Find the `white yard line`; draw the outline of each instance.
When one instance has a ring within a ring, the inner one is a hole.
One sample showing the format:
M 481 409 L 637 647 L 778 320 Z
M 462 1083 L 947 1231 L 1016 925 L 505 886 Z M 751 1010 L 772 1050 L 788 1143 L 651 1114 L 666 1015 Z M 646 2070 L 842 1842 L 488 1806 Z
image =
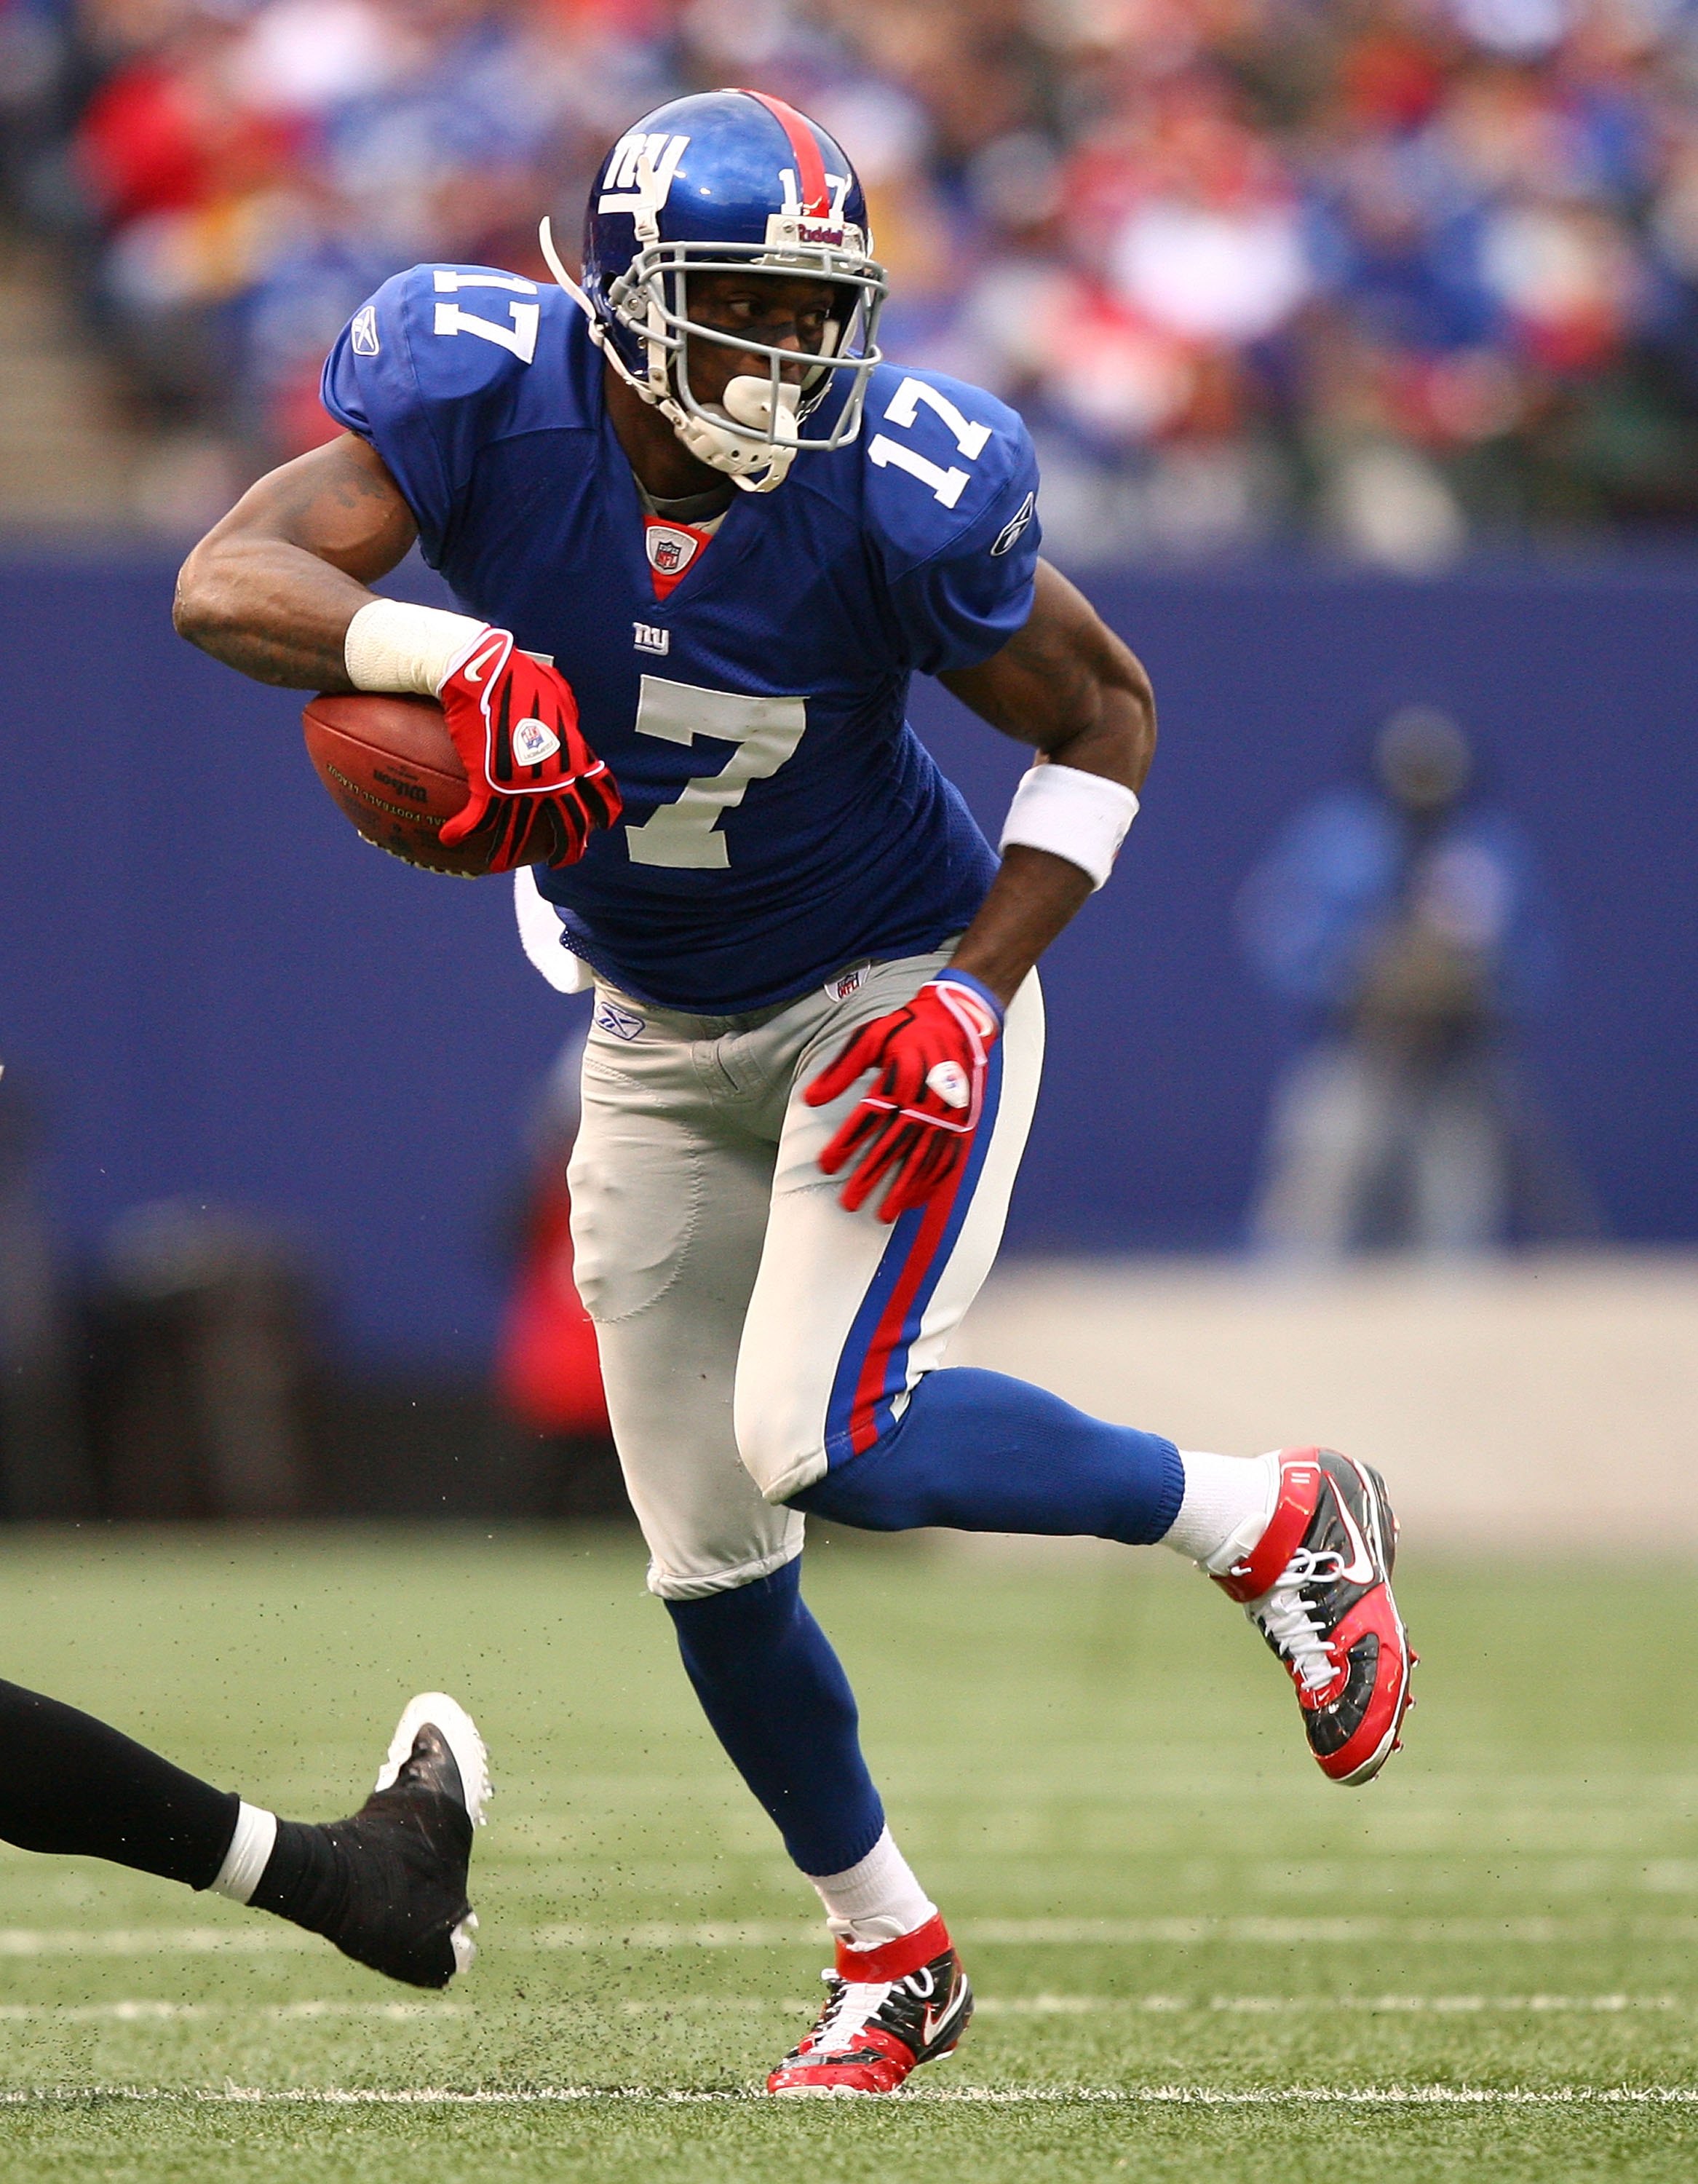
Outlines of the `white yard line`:
M 108 1956 L 144 1956 L 159 1953 L 203 1954 L 292 1953 L 321 1946 L 315 1936 L 279 1922 L 264 1925 L 233 1924 L 227 1927 L 160 1927 L 140 1929 L 0 1929 L 0 1958 L 66 1955 Z
M 243 2018 L 278 2022 L 326 2018 L 362 2018 L 395 2021 L 471 2015 L 470 2005 L 453 2002 L 354 2002 L 341 2000 L 304 2000 L 277 2004 L 211 2004 L 141 1998 L 83 2004 L 0 2003 L 0 2023 L 31 2022 L 84 2023 L 110 2022 L 124 2024 Z
M 1504 1942 L 1533 1945 L 1622 1938 L 1689 1942 L 1698 1938 L 1698 1917 L 1600 1914 L 1457 1918 L 1383 1915 L 1354 1917 L 1181 1916 L 1137 1919 L 961 1919 L 951 1922 L 965 1946 L 1184 1945 L 1210 1941 L 1289 1947 L 1356 1944 L 1366 1941 Z M 543 1949 L 820 1947 L 822 1941 L 816 1925 L 758 1922 L 642 1922 L 623 1928 L 565 1922 L 504 1936 L 509 1946 Z
M 1499 2014 L 1667 2013 L 1698 2010 L 1698 1997 L 1612 1993 L 1589 1995 L 1218 1995 L 1203 1999 L 1156 1992 L 1134 1996 L 1044 1993 L 1029 1997 L 979 1996 L 975 2008 L 981 2017 L 1080 2016 L 1103 2014 L 1242 2014 L 1280 2016 L 1313 2011 L 1372 2014 Z M 453 2001 L 382 2002 L 313 1999 L 266 2004 L 188 2003 L 155 1998 L 132 1998 L 88 2003 L 0 2003 L 0 2023 L 87 2023 L 141 2024 L 241 2019 L 280 2022 L 344 2018 L 398 2022 L 469 2018 L 475 2005 Z M 628 1999 L 619 2005 L 622 2015 L 721 2014 L 730 2005 L 724 1994 Z M 737 1997 L 735 2007 L 805 2015 L 816 2005 L 800 1997 Z
M 1020 2087 L 955 2086 L 905 2092 L 896 2097 L 907 2103 L 945 2103 L 1283 2108 L 1571 2109 L 1583 2107 L 1644 2109 L 1698 2107 L 1698 2088 L 1677 2086 L 1479 2087 L 1420 2085 L 1231 2089 L 1181 2086 L 1127 2088 L 1072 2086 Z M 753 2088 L 703 2090 L 576 2086 L 507 2090 L 322 2088 L 270 2090 L 228 2085 L 220 2089 L 190 2090 L 118 2086 L 0 2092 L 0 2106 L 48 2108 L 97 2100 L 168 2106 L 225 2105 L 287 2108 L 423 2107 L 520 2109 L 560 2104 L 751 2105 L 767 2098 Z
M 1491 1917 L 1369 1915 L 1357 1917 L 1179 1916 L 1138 1919 L 964 1919 L 955 1923 L 966 1946 L 1183 1946 L 1211 1942 L 1283 1947 L 1350 1946 L 1367 1942 L 1503 1942 L 1536 1946 L 1618 1939 L 1677 1942 L 1698 1941 L 1698 1915 L 1577 1914 Z M 315 1938 L 281 1922 L 120 1929 L 0 1928 L 0 1958 L 298 1953 L 320 1947 Z M 486 1939 L 511 1950 L 734 1948 L 827 1946 L 817 1925 L 779 1921 L 636 1922 L 628 1926 L 558 1922 L 532 1928 L 496 1926 Z

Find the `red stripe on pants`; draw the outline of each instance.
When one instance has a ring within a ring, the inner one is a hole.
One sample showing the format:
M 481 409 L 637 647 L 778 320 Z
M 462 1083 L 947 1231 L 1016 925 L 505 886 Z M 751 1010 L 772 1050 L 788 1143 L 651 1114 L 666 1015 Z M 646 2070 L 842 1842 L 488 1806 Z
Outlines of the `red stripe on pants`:
M 852 1452 L 860 1454 L 877 1440 L 877 1407 L 884 1395 L 889 1360 L 901 1343 L 909 1310 L 930 1268 L 940 1240 L 948 1225 L 968 1162 L 959 1162 L 949 1187 L 929 1200 L 902 1273 L 878 1322 L 858 1379 L 850 1416 L 849 1439 Z

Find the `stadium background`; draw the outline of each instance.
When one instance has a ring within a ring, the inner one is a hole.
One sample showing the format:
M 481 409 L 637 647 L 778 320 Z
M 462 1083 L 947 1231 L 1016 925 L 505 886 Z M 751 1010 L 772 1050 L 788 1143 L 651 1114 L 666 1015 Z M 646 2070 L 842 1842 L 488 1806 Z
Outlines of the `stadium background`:
M 934 5 L 321 0 L 0 0 L 0 612 L 7 789 L 0 905 L 0 1322 L 14 1344 L 57 1312 L 75 1399 L 104 1416 L 114 1277 L 220 1243 L 282 1271 L 316 1388 L 317 1471 L 176 1501 L 148 1486 L 176 1462 L 168 1371 L 120 1483 L 78 1473 L 79 1423 L 6 1364 L 4 1511 L 20 1523 L 0 1536 L 17 1675 L 120 1719 L 203 1769 L 299 1811 L 341 1809 L 392 1685 L 464 1682 L 507 1755 L 501 1822 L 482 1852 L 490 1953 L 468 1997 L 398 2018 L 353 1974 L 120 1875 L 1 1858 L 0 2014 L 16 2044 L 9 2085 L 192 2088 L 738 2085 L 788 2022 L 747 2000 L 804 1993 L 816 1965 L 782 1864 L 695 1721 L 625 1532 L 88 1529 L 112 1513 L 558 1513 L 484 1394 L 539 1087 L 574 1016 L 520 960 L 506 888 L 430 882 L 361 848 L 309 775 L 292 696 L 243 684 L 170 636 L 169 585 L 181 549 L 259 469 L 321 437 L 317 361 L 345 315 L 395 266 L 437 255 L 532 270 L 536 213 L 575 209 L 598 153 L 629 117 L 678 87 L 754 80 L 819 112 L 864 166 L 895 289 L 888 346 L 1005 393 L 1041 442 L 1049 543 L 1153 667 L 1164 742 L 1122 872 L 1052 956 L 1050 1076 L 1000 1273 L 961 1350 L 1204 1446 L 1311 1433 L 1381 1458 L 1396 1485 L 1428 1696 L 1399 1774 L 1346 1814 L 1299 1774 L 1273 1669 L 1177 1573 L 1094 1556 L 824 1540 L 810 1584 L 855 1669 L 906 1839 L 961 1906 L 988 1999 L 971 2082 L 1301 2103 L 1305 2088 L 1437 2087 L 1434 2107 L 1176 2114 L 1092 2109 L 927 2123 L 924 2147 L 981 2175 L 1269 2176 L 1690 2176 L 1685 2111 L 1630 2104 L 1690 2082 L 1695 1791 L 1690 1553 L 1698 1542 L 1694 761 L 1698 649 L 1698 15 L 1675 0 L 978 0 Z M 1386 1259 L 1290 1274 L 1243 1249 L 1266 1104 L 1295 1028 L 1249 976 L 1233 923 L 1243 881 L 1282 822 L 1322 788 L 1360 777 L 1375 725 L 1411 702 L 1453 713 L 1547 872 L 1562 974 L 1526 1036 L 1529 1073 L 1591 1195 L 1587 1234 L 1447 1266 Z M 235 2131 L 256 2178 L 391 2174 L 398 2137 L 331 2117 L 149 2113 L 47 2103 L 14 2118 L 13 2174 L 225 2175 Z M 593 2176 L 794 2176 L 810 2127 L 575 2111 Z M 440 2125 L 441 2175 L 563 2174 L 554 2122 L 493 2112 Z M 915 717 L 989 824 L 1020 760 L 927 686 Z M 877 2121 L 835 2127 L 832 2174 L 873 2175 L 905 2148 Z M 313 1698 L 328 1641 L 348 1671 L 331 1721 Z

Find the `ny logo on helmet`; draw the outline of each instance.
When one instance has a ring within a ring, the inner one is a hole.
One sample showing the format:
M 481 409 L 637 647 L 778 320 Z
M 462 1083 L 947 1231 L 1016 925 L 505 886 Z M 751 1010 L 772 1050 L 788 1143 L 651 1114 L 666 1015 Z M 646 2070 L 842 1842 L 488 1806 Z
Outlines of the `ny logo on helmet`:
M 638 131 L 622 136 L 610 157 L 605 176 L 605 192 L 599 198 L 597 209 L 599 213 L 658 209 L 666 203 L 676 173 L 690 139 L 688 136 Z M 652 180 L 652 190 L 643 187 Z

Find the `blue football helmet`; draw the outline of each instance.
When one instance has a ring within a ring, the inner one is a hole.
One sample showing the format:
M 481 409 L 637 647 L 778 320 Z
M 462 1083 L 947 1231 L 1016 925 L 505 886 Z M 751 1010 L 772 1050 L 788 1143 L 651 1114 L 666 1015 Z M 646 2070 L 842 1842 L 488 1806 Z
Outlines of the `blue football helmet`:
M 871 259 L 863 191 L 851 164 L 831 136 L 783 102 L 759 92 L 730 89 L 676 99 L 635 123 L 607 155 L 591 189 L 586 218 L 582 287 L 564 270 L 544 220 L 542 245 L 556 276 L 588 313 L 593 336 L 621 376 L 665 416 L 689 451 L 752 493 L 774 490 L 799 452 L 832 450 L 854 440 L 860 429 L 867 377 L 881 359 L 874 336 L 887 287 L 882 269 Z M 753 269 L 829 280 L 843 304 L 827 322 L 817 360 L 797 383 L 795 352 L 709 327 L 689 318 L 688 286 L 690 274 Z M 691 389 L 688 361 L 692 338 L 748 353 L 751 368 L 732 379 L 720 404 L 703 405 Z

